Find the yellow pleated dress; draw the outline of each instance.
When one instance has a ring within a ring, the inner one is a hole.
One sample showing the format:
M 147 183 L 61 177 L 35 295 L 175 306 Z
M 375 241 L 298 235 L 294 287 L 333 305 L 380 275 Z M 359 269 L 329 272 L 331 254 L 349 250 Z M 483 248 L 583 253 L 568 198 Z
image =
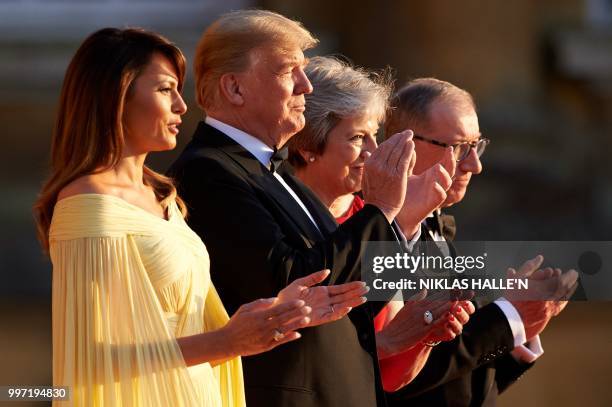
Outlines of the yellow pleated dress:
M 176 406 L 241 407 L 245 405 L 242 372 L 240 357 L 230 360 L 213 367 L 207 363 L 187 368 L 175 338 L 206 332 L 223 326 L 228 320 L 228 316 L 210 279 L 208 254 L 202 241 L 186 224 L 175 202 L 168 207 L 168 220 L 162 219 L 115 196 L 98 194 L 81 194 L 60 200 L 55 207 L 50 230 L 50 255 L 53 266 L 53 381 L 55 386 L 70 386 L 70 400 L 53 405 L 98 406 Z

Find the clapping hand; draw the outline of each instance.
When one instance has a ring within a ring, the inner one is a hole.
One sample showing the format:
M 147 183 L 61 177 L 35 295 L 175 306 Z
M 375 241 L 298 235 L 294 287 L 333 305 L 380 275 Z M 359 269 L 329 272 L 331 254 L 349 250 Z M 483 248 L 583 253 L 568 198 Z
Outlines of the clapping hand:
M 454 298 L 449 301 L 447 292 L 440 292 L 427 297 L 427 290 L 423 290 L 407 300 L 402 308 L 382 331 L 377 333 L 377 343 L 380 357 L 385 358 L 405 351 L 422 342 L 434 342 L 451 340 L 461 333 L 464 325 L 468 322 L 470 315 L 476 310 L 469 300 L 473 293 L 461 296 L 461 300 Z M 423 316 L 428 310 L 431 314 L 431 321 L 426 323 Z
M 309 327 L 315 326 L 338 320 L 350 312 L 352 308 L 362 304 L 367 301 L 364 295 L 370 290 L 364 283 L 359 281 L 336 285 L 324 286 L 326 285 L 317 285 L 325 280 L 331 271 L 325 269 L 295 280 L 285 288 L 279 292 L 278 297 L 281 302 L 285 302 L 295 300 L 300 300 L 304 301 L 307 307 L 311 308 Z
M 409 129 L 391 137 L 380 145 L 365 162 L 362 189 L 365 203 L 377 206 L 383 213 L 390 223 L 394 220 L 404 203 L 408 178 L 412 173 L 416 158 L 416 154 L 414 150 L 413 133 Z
M 280 292 L 277 297 L 257 300 L 242 306 L 238 309 L 224 328 L 229 339 L 228 347 L 232 348 L 234 353 L 245 356 L 263 352 L 280 345 L 301 338 L 298 329 L 315 326 L 340 319 L 354 307 L 362 304 L 367 300 L 363 297 L 369 290 L 363 282 L 354 282 L 337 285 L 325 286 L 316 286 L 327 278 L 330 270 L 323 270 L 295 280 Z
M 298 329 L 307 326 L 310 321 L 311 308 L 305 305 L 304 301 L 298 300 L 293 300 L 281 303 L 277 297 L 257 300 L 243 305 L 234 313 L 224 328 L 226 340 L 226 345 L 232 354 L 246 356 L 261 353 L 280 345 L 301 338 Z
M 451 186 L 456 167 L 456 162 L 452 152 L 452 148 L 448 147 L 440 161 L 419 175 L 410 175 L 407 182 L 406 196 L 403 206 L 396 218 L 406 236 L 412 236 L 425 218 L 436 209 L 440 207 L 447 197 L 447 191 Z
M 504 297 L 512 303 L 521 317 L 524 326 L 527 339 L 531 339 L 543 331 L 552 317 L 556 316 L 567 306 L 567 299 L 571 297 L 577 286 L 578 274 L 574 269 L 564 273 L 559 269 L 546 268 L 539 269 L 543 262 L 543 256 L 539 255 L 523 264 L 518 271 L 510 268 L 507 273 L 509 278 L 529 278 L 529 286 L 528 290 L 512 290 L 505 293 Z

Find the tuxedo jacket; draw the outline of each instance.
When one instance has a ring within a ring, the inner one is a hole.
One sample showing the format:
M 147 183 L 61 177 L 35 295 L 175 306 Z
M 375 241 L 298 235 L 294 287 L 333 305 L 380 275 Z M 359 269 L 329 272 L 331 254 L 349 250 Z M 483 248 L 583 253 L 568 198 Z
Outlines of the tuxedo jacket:
M 360 279 L 360 261 L 363 240 L 394 241 L 395 234 L 379 208 L 369 205 L 339 228 L 329 212 L 305 186 L 287 174 L 285 179 L 310 212 L 317 224 L 318 229 L 278 180 L 250 153 L 223 133 L 202 122 L 198 127 L 193 138 L 168 172 L 176 180 L 179 195 L 188 204 L 188 224 L 203 240 L 210 254 L 212 280 L 230 316 L 242 304 L 261 298 L 273 297 L 292 280 L 328 267 L 332 272 L 325 284 L 336 284 Z M 340 406 L 362 407 L 383 406 L 386 402 L 379 375 L 372 318 L 374 310 L 366 303 L 338 321 L 320 326 L 301 330 L 302 338 L 261 354 L 243 358 L 246 398 L 248 407 L 298 406 L 303 407 Z
M 514 348 L 514 338 L 506 317 L 497 305 L 491 303 L 480 308 L 476 303 L 476 311 L 464 327 L 462 334 L 451 341 L 441 343 L 433 348 L 426 364 L 414 380 L 406 386 L 393 393 L 388 393 L 389 407 L 449 406 L 458 407 L 495 406 L 498 394 L 502 392 L 534 364 L 517 363 L 509 352 Z M 429 231 L 423 224 L 420 237 L 425 241 L 432 241 Z M 452 241 L 445 235 L 450 253 L 457 253 Z

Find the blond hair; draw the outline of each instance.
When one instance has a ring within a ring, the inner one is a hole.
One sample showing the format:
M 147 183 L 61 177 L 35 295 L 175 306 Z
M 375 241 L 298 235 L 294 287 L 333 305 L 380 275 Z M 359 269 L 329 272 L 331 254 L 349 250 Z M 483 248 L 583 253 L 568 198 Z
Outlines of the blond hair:
M 277 47 L 281 49 L 292 49 L 297 47 L 303 51 L 313 47 L 318 43 L 317 39 L 298 22 L 273 12 L 264 10 L 240 10 L 224 14 L 211 25 L 203 34 L 198 44 L 194 58 L 194 70 L 196 85 L 196 97 L 198 105 L 205 110 L 214 106 L 218 106 L 220 96 L 219 91 L 219 81 L 222 75 L 232 72 L 236 73 L 243 72 L 249 68 L 251 53 L 256 48 L 264 46 Z

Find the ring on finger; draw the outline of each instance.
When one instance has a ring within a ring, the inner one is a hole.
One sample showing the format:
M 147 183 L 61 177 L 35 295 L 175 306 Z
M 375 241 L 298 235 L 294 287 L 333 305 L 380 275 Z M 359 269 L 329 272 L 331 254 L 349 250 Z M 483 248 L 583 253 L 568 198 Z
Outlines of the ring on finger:
M 424 322 L 426 325 L 430 325 L 433 321 L 434 320 L 433 315 L 431 311 L 428 310 L 424 312 L 423 317 Z
M 285 335 L 278 329 L 274 329 L 273 334 L 273 339 L 276 343 L 277 342 L 284 338 Z

